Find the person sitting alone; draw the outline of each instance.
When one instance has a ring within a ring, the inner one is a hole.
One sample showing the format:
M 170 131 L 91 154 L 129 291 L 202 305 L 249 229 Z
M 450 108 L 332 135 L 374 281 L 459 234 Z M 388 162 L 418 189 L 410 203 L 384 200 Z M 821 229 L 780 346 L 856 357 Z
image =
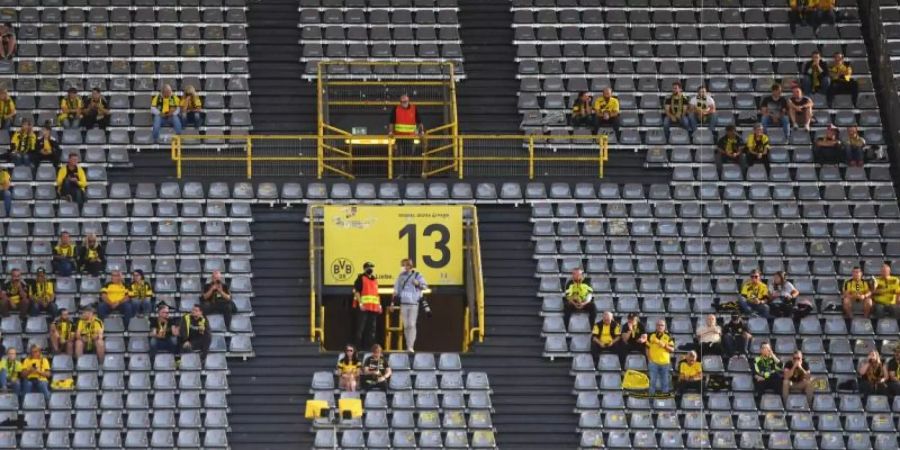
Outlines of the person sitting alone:
M 94 309 L 90 307 L 86 307 L 82 311 L 76 327 L 75 336 L 75 356 L 77 358 L 86 353 L 95 353 L 98 359 L 102 361 L 105 354 L 104 328 L 103 323 L 95 314 Z
M 16 52 L 17 44 L 17 40 L 13 26 L 11 22 L 4 22 L 0 27 L 0 59 L 7 60 L 11 60 Z
M 81 207 L 84 203 L 86 198 L 85 193 L 88 183 L 84 169 L 79 164 L 79 155 L 76 153 L 70 153 L 66 165 L 59 168 L 56 179 L 57 191 L 60 199 L 75 202 Z
M 33 162 L 36 167 L 43 162 L 48 162 L 55 168 L 59 167 L 62 150 L 59 143 L 54 135 L 51 122 L 47 120 L 44 124 L 37 142 L 37 148 L 34 157 L 36 158 Z
M 564 321 L 567 327 L 572 314 L 576 312 L 585 312 L 588 314 L 589 324 L 595 323 L 596 317 L 596 306 L 593 300 L 593 290 L 590 284 L 590 280 L 586 278 L 582 269 L 577 268 L 572 271 L 572 276 L 565 286 L 564 295 Z
M 59 113 L 57 117 L 58 124 L 65 129 L 80 129 L 83 112 L 83 100 L 78 94 L 78 88 L 71 87 L 67 90 L 67 94 L 60 99 L 60 103 Z
M 863 167 L 867 144 L 865 139 L 860 135 L 858 126 L 854 125 L 848 128 L 847 137 L 847 141 L 845 145 L 846 164 L 850 167 Z
M 5 215 L 5 217 L 10 217 L 12 208 L 13 190 L 10 173 L 4 168 L 0 168 L 0 195 L 2 195 Z
M 232 316 L 236 310 L 236 307 L 231 296 L 228 284 L 223 281 L 220 271 L 216 270 L 212 272 L 210 281 L 204 287 L 201 296 L 201 305 L 205 316 L 216 314 L 222 314 L 226 329 L 230 330 L 231 326 Z
M 77 258 L 80 271 L 88 274 L 94 277 L 98 277 L 105 269 L 106 265 L 105 251 L 103 246 L 99 241 L 95 233 L 88 233 L 77 251 Z
M 816 163 L 825 165 L 828 164 L 835 165 L 839 164 L 845 160 L 845 155 L 843 151 L 843 145 L 839 137 L 839 131 L 837 127 L 833 125 L 829 125 L 826 129 L 824 135 L 816 139 L 814 151 L 814 159 Z
M 752 367 L 753 371 L 754 387 L 755 391 L 758 396 L 763 394 L 767 390 L 777 392 L 781 392 L 783 385 L 783 373 L 784 368 L 783 364 L 773 352 L 770 343 L 762 343 L 760 350 L 760 354 L 754 359 Z
M 358 384 L 361 364 L 356 354 L 356 350 L 353 346 L 348 344 L 345 348 L 343 353 L 337 363 L 336 374 L 339 378 L 339 388 L 344 391 L 351 392 L 356 392 Z
M 736 131 L 736 127 L 732 125 L 727 125 L 725 134 L 719 138 L 716 147 L 715 162 L 720 172 L 724 162 L 731 163 L 739 165 L 743 171 L 746 165 L 745 155 L 744 152 L 745 148 L 742 140 L 740 136 Z
M 386 391 L 392 372 L 387 360 L 384 356 L 382 348 L 379 344 L 374 344 L 371 349 L 371 353 L 364 361 L 362 367 L 362 377 L 363 385 L 366 390 L 379 390 Z
M 756 124 L 752 134 L 748 137 L 745 145 L 746 153 L 746 161 L 748 166 L 752 166 L 758 163 L 762 163 L 768 170 L 769 166 L 769 156 L 771 148 L 769 137 L 765 133 L 762 124 Z
M 16 114 L 17 114 L 15 101 L 10 96 L 7 89 L 4 87 L 0 87 L 0 130 L 9 130 L 15 120 Z
M 150 354 L 153 359 L 157 353 L 161 352 L 170 353 L 178 355 L 180 352 L 180 348 L 178 344 L 179 326 L 176 319 L 170 317 L 170 311 L 167 305 L 163 304 L 158 308 L 157 317 L 150 319 Z
M 67 308 L 60 308 L 58 317 L 54 319 L 50 326 L 50 337 L 51 349 L 54 354 L 66 354 L 70 356 L 74 355 L 75 337 L 76 332 L 75 327 Z
M 702 381 L 703 377 L 702 364 L 698 359 L 696 351 L 689 351 L 682 360 L 678 363 L 678 391 L 683 394 L 685 391 L 690 390 L 700 392 L 702 387 Z

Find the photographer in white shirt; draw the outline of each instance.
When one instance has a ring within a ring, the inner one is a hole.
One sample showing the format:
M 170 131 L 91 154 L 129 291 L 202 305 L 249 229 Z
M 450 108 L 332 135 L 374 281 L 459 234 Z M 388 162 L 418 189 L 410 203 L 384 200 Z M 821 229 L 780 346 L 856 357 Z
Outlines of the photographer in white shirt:
M 401 273 L 397 276 L 394 287 L 394 294 L 395 304 L 399 299 L 401 318 L 404 329 L 404 334 L 407 350 L 413 353 L 417 333 L 416 329 L 420 305 L 430 317 L 431 313 L 430 307 L 424 301 L 422 292 L 428 287 L 422 274 L 416 271 L 410 259 L 402 259 L 401 264 Z

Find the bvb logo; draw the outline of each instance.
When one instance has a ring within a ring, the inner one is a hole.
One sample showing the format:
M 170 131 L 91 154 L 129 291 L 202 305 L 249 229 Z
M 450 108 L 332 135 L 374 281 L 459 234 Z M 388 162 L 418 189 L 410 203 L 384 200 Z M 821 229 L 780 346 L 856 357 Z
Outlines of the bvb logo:
M 332 263 L 331 267 L 332 275 L 333 279 L 337 281 L 345 281 L 350 279 L 354 272 L 353 264 L 349 259 L 343 258 L 336 258 Z

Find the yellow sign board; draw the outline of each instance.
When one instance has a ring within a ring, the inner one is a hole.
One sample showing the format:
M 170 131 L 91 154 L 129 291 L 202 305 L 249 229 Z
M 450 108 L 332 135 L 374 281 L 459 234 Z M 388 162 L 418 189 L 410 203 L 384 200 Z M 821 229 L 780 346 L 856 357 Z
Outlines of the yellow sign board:
M 362 273 L 365 261 L 375 263 L 375 272 L 381 285 L 392 285 L 400 269 L 400 261 L 405 258 L 411 258 L 415 267 L 422 274 L 429 285 L 464 285 L 463 264 L 463 207 L 456 205 L 419 205 L 399 206 L 355 205 L 329 205 L 324 207 L 324 285 L 352 285 L 358 274 Z

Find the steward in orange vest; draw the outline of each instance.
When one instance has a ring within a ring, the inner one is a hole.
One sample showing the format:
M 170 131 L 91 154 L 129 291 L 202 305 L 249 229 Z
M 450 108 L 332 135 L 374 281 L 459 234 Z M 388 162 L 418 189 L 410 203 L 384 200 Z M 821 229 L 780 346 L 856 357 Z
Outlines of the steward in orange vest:
M 363 267 L 365 272 L 358 276 L 354 284 L 353 292 L 354 300 L 353 305 L 358 311 L 356 334 L 356 340 L 357 348 L 368 348 L 376 342 L 377 324 L 382 312 L 381 299 L 378 290 L 378 282 L 377 277 L 374 273 L 374 263 L 366 262 Z

